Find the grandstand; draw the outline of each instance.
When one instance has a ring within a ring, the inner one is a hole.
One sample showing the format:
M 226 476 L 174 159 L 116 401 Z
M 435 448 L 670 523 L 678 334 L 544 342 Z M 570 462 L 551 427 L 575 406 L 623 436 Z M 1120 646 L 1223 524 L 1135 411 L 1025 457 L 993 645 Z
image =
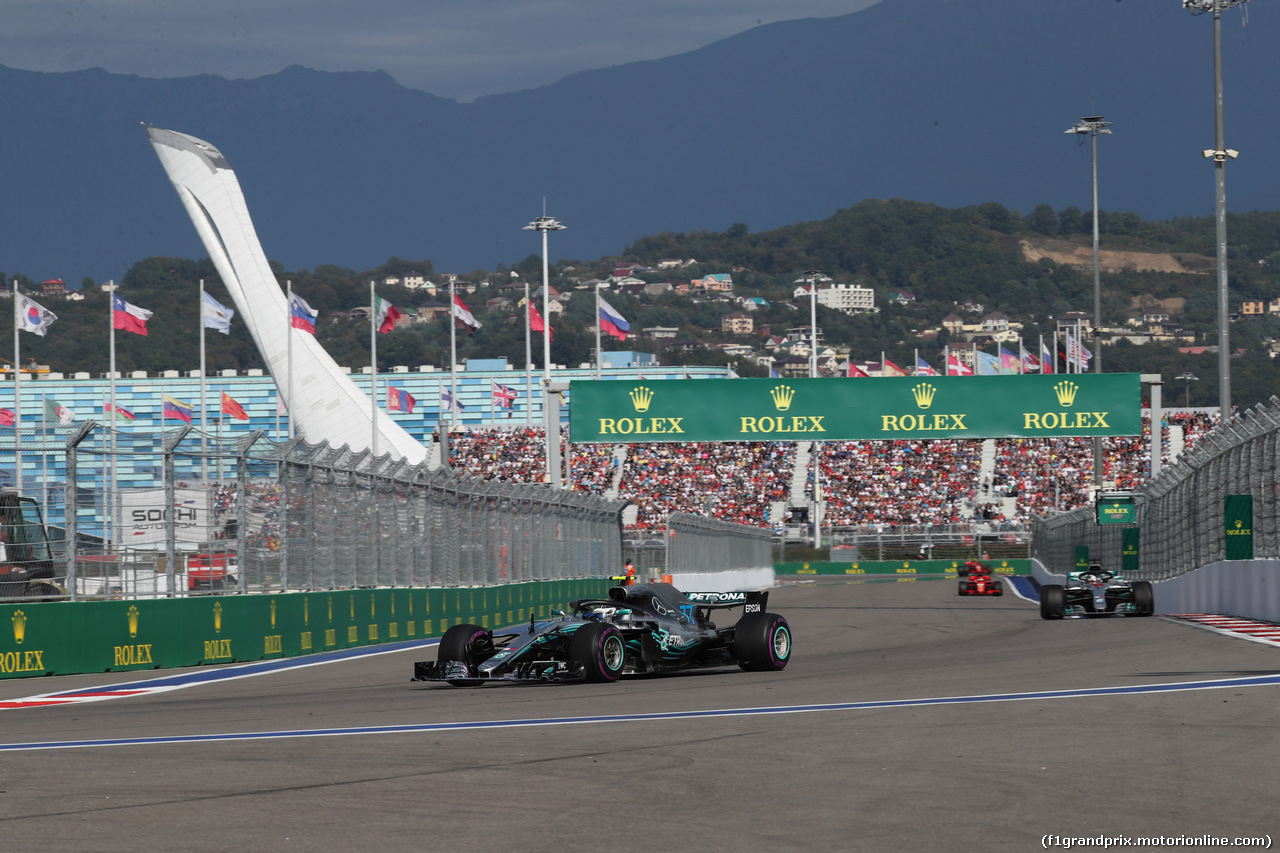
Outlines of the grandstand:
M 1035 515 L 1087 505 L 1092 489 L 1092 439 L 1026 439 L 825 442 L 818 445 L 824 516 L 829 527 L 946 525 L 979 523 L 1024 524 Z M 780 527 L 788 509 L 813 505 L 813 444 L 805 442 L 665 443 L 573 446 L 570 475 L 574 488 L 634 503 L 634 515 L 625 516 L 628 526 L 639 530 L 661 528 L 671 512 L 690 512 L 757 526 Z M 542 482 L 544 432 L 539 428 L 466 430 L 452 441 L 452 465 L 480 478 L 522 482 Z M 1104 438 L 1104 480 L 1118 488 L 1131 488 L 1148 479 L 1147 420 L 1144 412 L 1144 436 Z M 1216 416 L 1205 410 L 1166 410 L 1163 458 L 1169 463 L 1216 426 Z

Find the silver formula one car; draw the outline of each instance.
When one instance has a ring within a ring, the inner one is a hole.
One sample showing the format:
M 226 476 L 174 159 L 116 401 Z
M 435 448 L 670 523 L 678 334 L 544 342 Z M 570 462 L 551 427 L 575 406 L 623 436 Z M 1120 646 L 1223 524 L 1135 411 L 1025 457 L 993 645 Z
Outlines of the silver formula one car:
M 547 620 L 532 619 L 522 628 L 498 634 L 474 624 L 449 627 L 439 643 L 437 660 L 414 663 L 414 680 L 474 686 L 497 682 L 616 681 L 622 674 L 659 672 L 680 669 L 734 665 L 746 670 L 777 671 L 787 666 L 793 644 L 787 619 L 766 611 L 768 591 L 683 593 L 665 582 L 611 587 L 608 600 L 585 599 L 571 602 L 569 611 Z M 740 607 L 744 613 L 731 625 L 719 628 L 710 618 L 715 611 Z
M 1061 619 L 1067 616 L 1123 615 L 1132 616 L 1151 616 L 1154 612 L 1154 595 L 1151 583 L 1147 581 L 1132 581 L 1122 578 L 1118 573 L 1106 570 L 1098 563 L 1093 563 L 1085 571 L 1069 574 L 1066 585 L 1046 584 L 1040 588 L 1040 611 L 1042 618 L 1049 620 Z

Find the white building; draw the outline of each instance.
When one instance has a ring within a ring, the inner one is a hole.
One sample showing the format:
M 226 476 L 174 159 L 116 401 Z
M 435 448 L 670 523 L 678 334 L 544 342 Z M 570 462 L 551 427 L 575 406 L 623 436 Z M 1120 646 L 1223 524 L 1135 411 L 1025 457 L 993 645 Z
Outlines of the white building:
M 820 305 L 849 314 L 855 314 L 874 310 L 874 290 L 860 285 L 835 284 L 829 287 L 818 289 L 816 297 Z

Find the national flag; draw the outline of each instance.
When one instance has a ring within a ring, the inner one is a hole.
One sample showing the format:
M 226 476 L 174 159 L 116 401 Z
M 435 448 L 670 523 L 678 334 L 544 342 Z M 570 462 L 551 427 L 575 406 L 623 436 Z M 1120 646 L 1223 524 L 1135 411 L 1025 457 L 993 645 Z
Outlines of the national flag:
M 947 359 L 947 375 L 966 376 L 974 375 L 973 369 L 953 354 L 948 354 Z
M 192 422 L 192 408 L 191 404 L 181 401 L 167 394 L 163 394 L 163 419 L 175 419 L 190 423 Z
M 494 403 L 497 407 L 504 408 L 512 408 L 514 401 L 518 395 L 514 389 L 504 385 L 494 382 L 492 385 L 492 394 Z
M 999 347 L 1000 359 L 1000 371 L 1003 373 L 1011 372 L 1016 374 L 1021 372 L 1020 368 L 1021 364 L 1019 356 L 1001 346 Z
M 0 427 L 11 427 L 15 426 L 16 420 L 16 415 L 13 409 L 0 408 Z
M 409 414 L 413 414 L 417 401 L 413 396 L 406 391 L 398 387 L 390 386 L 388 389 L 388 410 L 394 412 L 404 412 Z
M 114 417 L 111 419 L 115 421 L 123 420 L 130 422 L 135 421 L 135 414 L 129 409 L 118 404 L 112 404 L 109 397 L 104 397 L 103 408 L 104 417 L 111 416 L 114 410 Z
M 1041 372 L 1048 374 L 1054 373 L 1056 369 L 1054 353 L 1049 350 L 1042 342 L 1041 344 Z
M 902 368 L 886 358 L 883 360 L 881 372 L 881 376 L 906 376 L 909 374 Z
M 225 416 L 229 416 L 237 420 L 250 420 L 243 407 L 226 392 L 221 392 L 221 414 Z
M 390 303 L 375 294 L 374 299 L 374 324 L 378 332 L 383 334 L 391 332 L 395 327 L 398 321 L 405 315 Z
M 976 373 L 979 375 L 999 375 L 1000 371 L 1000 360 L 997 356 L 980 351 L 976 351 L 977 369 Z
M 917 356 L 916 375 L 919 376 L 937 376 L 939 375 L 936 370 L 931 367 L 924 359 Z
M 443 389 L 441 396 L 441 412 L 453 411 L 453 399 L 451 389 Z M 465 404 L 459 400 L 457 403 L 457 409 L 460 411 L 466 408 Z
M 453 302 L 452 315 L 458 327 L 471 334 L 480 328 L 482 324 L 476 320 L 461 298 L 455 294 L 453 298 Z
M 548 335 L 549 340 L 553 340 L 553 335 L 549 327 L 544 322 L 543 318 L 531 300 L 528 303 L 528 316 L 531 331 L 538 332 L 542 332 Z
M 312 309 L 304 299 L 295 293 L 291 295 L 290 306 L 290 319 L 292 328 L 300 329 L 314 335 L 318 311 Z
M 600 331 L 621 340 L 625 341 L 630 325 L 604 298 L 597 295 L 598 319 Z
M 58 318 L 55 314 L 27 297 L 18 295 L 17 310 L 18 325 L 21 330 L 31 332 L 43 337 L 46 333 L 50 324 Z
M 1023 373 L 1041 372 L 1041 361 L 1032 352 L 1028 351 L 1023 354 Z
M 780 375 L 776 369 L 771 367 L 770 370 L 770 378 L 780 378 Z M 852 371 L 853 367 L 854 366 L 850 365 Z M 851 371 L 850 376 L 854 375 Z
M 869 374 L 857 365 L 851 360 L 848 363 L 848 376 L 852 378 L 855 377 L 862 377 L 869 378 Z
M 225 334 L 230 334 L 230 322 L 236 314 L 234 310 L 221 304 L 207 292 L 202 292 L 201 314 L 203 327 L 210 328 Z
M 153 312 L 128 303 L 117 293 L 112 293 L 113 325 L 115 329 L 132 332 L 143 336 L 147 336 L 146 322 L 153 316 Z
M 52 421 L 56 421 L 61 424 L 68 425 L 74 423 L 76 416 L 73 411 L 59 404 L 51 398 L 45 396 L 44 401 L 44 420 L 47 422 Z

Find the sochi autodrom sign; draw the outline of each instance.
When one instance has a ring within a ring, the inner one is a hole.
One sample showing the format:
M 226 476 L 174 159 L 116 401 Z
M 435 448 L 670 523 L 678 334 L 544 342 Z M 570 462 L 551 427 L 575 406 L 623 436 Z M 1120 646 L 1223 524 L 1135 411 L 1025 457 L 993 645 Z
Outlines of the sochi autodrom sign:
M 583 443 L 725 441 L 980 439 L 1012 437 L 1136 436 L 1141 434 L 1141 381 L 1138 373 L 951 377 L 572 381 L 569 390 L 571 440 Z

